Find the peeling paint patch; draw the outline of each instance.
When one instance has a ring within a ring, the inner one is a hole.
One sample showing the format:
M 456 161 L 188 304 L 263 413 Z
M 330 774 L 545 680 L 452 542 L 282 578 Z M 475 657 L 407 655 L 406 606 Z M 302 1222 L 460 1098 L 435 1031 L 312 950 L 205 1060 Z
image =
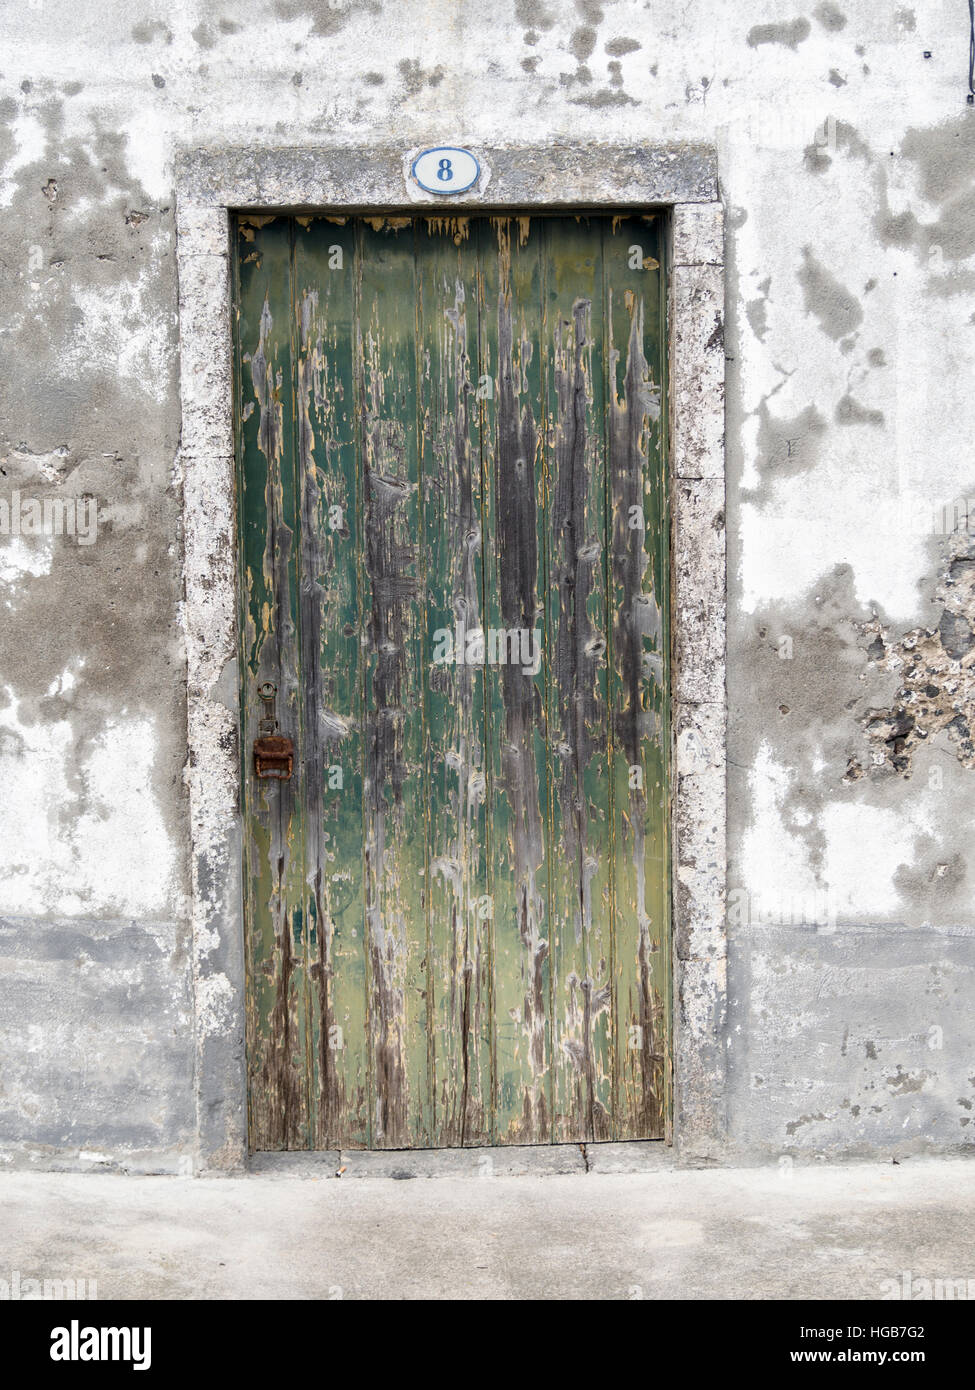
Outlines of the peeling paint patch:
M 14 589 L 24 576 L 38 577 L 50 573 L 52 562 L 52 547 L 50 538 L 44 538 L 46 543 L 29 545 L 20 536 L 9 540 L 0 550 L 0 585 Z M 9 608 L 14 601 L 14 595 L 4 598 L 5 605 Z
M 24 114 L 12 122 L 10 131 L 17 150 L 5 163 L 0 174 L 0 207 L 9 207 L 18 188 L 17 174 L 22 170 L 40 161 L 44 156 L 47 146 L 45 128 L 34 114 Z
M 797 274 L 804 296 L 806 313 L 815 316 L 822 331 L 835 341 L 845 337 L 859 327 L 863 319 L 863 309 L 856 297 L 848 290 L 817 259 L 809 246 L 803 248 L 803 264 Z
M 884 426 L 885 418 L 883 411 L 865 407 L 847 392 L 837 403 L 835 414 L 836 422 L 841 425 L 852 425 L 863 424 L 879 427 Z
M 571 105 L 585 106 L 594 109 L 634 105 L 638 104 L 635 99 L 620 90 L 606 89 L 600 89 L 594 92 L 585 94 L 571 99 Z
M 809 37 L 812 28 L 806 18 L 798 18 L 790 22 L 772 23 L 754 26 L 748 31 L 747 41 L 749 46 L 754 48 L 768 44 L 782 45 L 796 51 L 799 45 Z
M 199 1025 L 210 1036 L 223 1034 L 231 1030 L 236 1024 L 237 999 L 235 990 L 225 974 L 215 973 L 198 980 L 196 990 L 196 1003 Z
M 824 2 L 818 5 L 813 12 L 815 18 L 828 32 L 837 32 L 843 29 L 848 22 L 846 17 L 837 6 L 828 0 L 824 0 Z
M 605 52 L 613 57 L 618 58 L 641 49 L 641 44 L 636 40 L 625 37 L 619 37 L 608 42 L 605 46 Z
M 800 1116 L 797 1119 L 786 1124 L 785 1129 L 786 1133 L 791 1136 L 806 1125 L 824 1122 L 829 1118 L 824 1112 Z
M 111 286 L 74 288 L 73 297 L 79 316 L 61 358 L 62 373 L 75 380 L 89 378 L 112 369 L 132 388 L 162 404 L 169 399 L 173 384 L 173 364 L 170 340 L 171 322 L 157 303 L 147 272 L 142 272 L 135 281 L 121 281 Z M 153 251 L 158 257 L 161 247 Z
M 898 1065 L 895 1072 L 885 1078 L 885 1083 L 890 1091 L 895 1095 L 903 1095 L 915 1093 L 922 1090 L 927 1076 L 926 1072 L 905 1071 L 902 1066 Z

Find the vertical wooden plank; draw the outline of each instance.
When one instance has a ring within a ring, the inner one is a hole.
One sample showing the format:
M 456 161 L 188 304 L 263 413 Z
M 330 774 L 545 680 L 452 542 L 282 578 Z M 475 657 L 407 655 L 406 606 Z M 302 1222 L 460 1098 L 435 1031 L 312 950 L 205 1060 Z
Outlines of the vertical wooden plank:
M 368 1143 L 368 1067 L 362 859 L 362 657 L 364 625 L 358 581 L 361 496 L 358 460 L 355 385 L 355 230 L 348 220 L 298 218 L 295 224 L 295 312 L 297 324 L 298 447 L 301 489 L 301 615 L 305 792 L 305 894 L 312 962 L 312 1131 L 315 1147 L 362 1147 Z
M 429 942 L 430 1020 L 428 1058 L 433 1080 L 435 1143 L 446 1147 L 488 1143 L 490 1122 L 491 960 L 492 906 L 488 895 L 485 846 L 484 669 L 482 595 L 481 477 L 478 400 L 478 325 L 476 245 L 468 219 L 424 219 L 417 227 L 421 476 L 423 495 L 423 547 L 425 556 L 427 748 L 426 759 L 429 877 Z
M 616 1044 L 618 1076 L 616 1137 L 654 1138 L 663 1136 L 666 1114 L 666 1069 L 669 1004 L 668 900 L 667 522 L 662 428 L 664 339 L 659 223 L 644 219 L 615 219 L 603 236 L 608 344 L 608 452 L 612 539 L 611 606 L 614 614 L 610 653 L 612 804 L 615 863 L 613 907 L 619 1023 Z
M 605 532 L 603 317 L 601 224 L 580 217 L 544 220 L 546 392 L 548 413 L 546 440 L 549 556 L 547 570 L 548 629 L 553 646 L 548 685 L 549 863 L 559 868 L 550 877 L 553 1002 L 553 1140 L 564 1141 L 611 1138 L 613 1117 L 611 932 L 610 899 L 612 849 L 608 811 Z
M 547 937 L 547 888 L 543 830 L 546 787 L 544 666 L 538 656 L 546 650 L 544 602 L 539 592 L 539 537 L 546 534 L 539 410 L 541 399 L 541 247 L 536 225 L 525 219 L 499 219 L 481 226 L 481 371 L 494 379 L 494 398 L 482 402 L 482 460 L 485 518 L 485 611 L 488 627 L 486 682 L 488 711 L 487 808 L 489 831 L 489 888 L 494 910 L 495 1004 L 495 1137 L 497 1142 L 548 1142 L 551 1130 L 551 1069 L 549 947 Z
M 421 559 L 422 511 L 418 481 L 416 359 L 416 296 L 413 224 L 409 219 L 371 219 L 360 222 L 358 360 L 365 519 L 364 564 L 368 587 L 367 648 L 365 670 L 364 849 L 370 1044 L 373 1079 L 371 1144 L 378 1149 L 428 1145 L 432 1131 L 432 1099 L 427 1054 L 427 879 L 424 774 L 423 604 Z
M 236 412 L 241 539 L 242 649 L 241 653 L 242 755 L 248 975 L 247 1028 L 250 1144 L 255 1149 L 305 1148 L 309 1145 L 307 940 L 302 893 L 303 863 L 300 673 L 298 642 L 298 577 L 291 251 L 291 229 L 287 219 L 242 219 L 238 224 L 238 305 L 236 329 Z M 283 732 L 294 737 L 296 774 L 291 781 L 256 781 L 250 754 L 263 710 L 257 697 L 257 687 L 268 680 L 277 687 L 276 712 Z

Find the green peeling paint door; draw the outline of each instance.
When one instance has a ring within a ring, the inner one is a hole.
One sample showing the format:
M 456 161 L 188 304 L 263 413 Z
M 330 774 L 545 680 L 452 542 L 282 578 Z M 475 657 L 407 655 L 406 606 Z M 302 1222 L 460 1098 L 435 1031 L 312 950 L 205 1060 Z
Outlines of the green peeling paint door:
M 249 1125 L 253 1149 L 392 1148 L 662 1138 L 669 1113 L 668 632 L 663 229 L 655 218 L 405 218 L 246 217 L 236 223 L 236 415 L 239 490 Z M 251 750 L 265 712 L 257 688 L 274 685 L 279 732 L 295 742 L 291 780 L 257 779 Z

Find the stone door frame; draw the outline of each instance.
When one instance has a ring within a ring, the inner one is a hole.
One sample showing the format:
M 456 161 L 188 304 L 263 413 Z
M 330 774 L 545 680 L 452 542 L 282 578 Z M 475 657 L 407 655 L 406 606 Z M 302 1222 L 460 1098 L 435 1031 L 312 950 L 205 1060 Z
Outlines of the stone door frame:
M 186 648 L 188 749 L 185 777 L 189 795 L 197 1133 L 194 1167 L 201 1172 L 239 1171 L 247 1158 L 243 884 L 239 733 L 236 504 L 232 389 L 230 216 L 233 211 L 418 214 L 425 212 L 663 212 L 668 216 L 669 414 L 671 514 L 672 758 L 673 1141 L 682 1161 L 718 1155 L 725 1137 L 726 891 L 724 312 L 724 241 L 715 152 L 704 146 L 559 145 L 473 149 L 482 169 L 477 184 L 463 195 L 425 194 L 410 180 L 410 165 L 421 148 L 349 147 L 279 150 L 186 151 L 177 159 L 176 202 L 182 428 L 175 472 L 183 494 L 183 629 Z

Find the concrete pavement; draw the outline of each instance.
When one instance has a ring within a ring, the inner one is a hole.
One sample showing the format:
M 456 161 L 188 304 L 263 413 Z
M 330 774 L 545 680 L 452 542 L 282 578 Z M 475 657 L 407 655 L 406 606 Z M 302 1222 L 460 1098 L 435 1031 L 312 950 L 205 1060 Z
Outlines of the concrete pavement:
M 211 1299 L 264 1298 L 431 1299 L 881 1298 L 904 1279 L 968 1280 L 975 1297 L 975 1162 L 959 1159 L 834 1166 L 675 1170 L 657 1161 L 644 1172 L 609 1171 L 615 1164 L 591 1162 L 588 1171 L 506 1173 L 484 1165 L 459 1173 L 443 1162 L 426 1177 L 413 1177 L 408 1163 L 389 1162 L 389 1176 L 372 1176 L 378 1165 L 347 1163 L 339 1180 L 327 1159 L 295 1170 L 279 1163 L 241 1177 L 216 1179 L 23 1172 L 0 1174 L 0 1279 L 95 1279 L 98 1298 Z

